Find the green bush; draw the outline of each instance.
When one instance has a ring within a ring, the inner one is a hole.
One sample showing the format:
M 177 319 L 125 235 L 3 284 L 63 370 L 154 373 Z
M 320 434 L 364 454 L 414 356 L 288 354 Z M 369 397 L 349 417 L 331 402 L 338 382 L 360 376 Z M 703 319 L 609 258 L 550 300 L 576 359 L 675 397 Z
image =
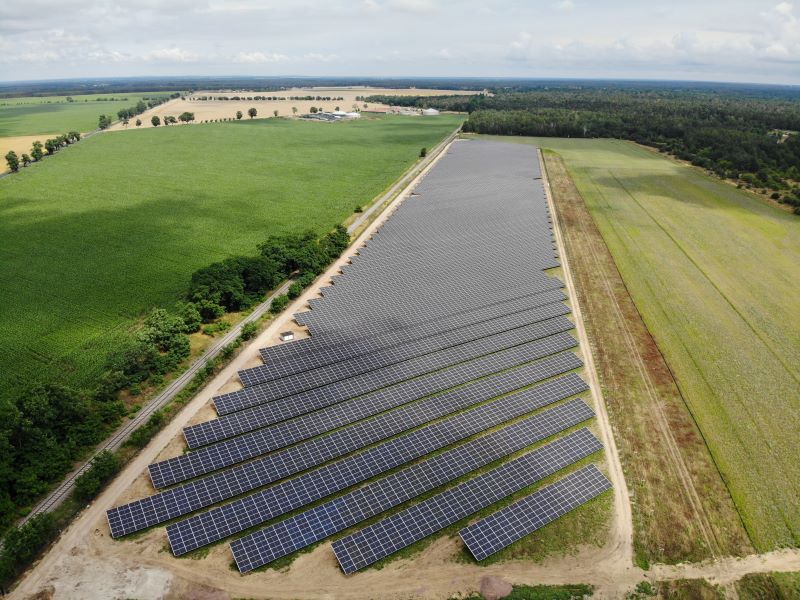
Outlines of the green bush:
M 303 286 L 300 282 L 296 281 L 290 285 L 287 294 L 290 299 L 295 299 L 301 295 L 303 291 Z
M 253 338 L 258 332 L 258 324 L 255 322 L 248 322 L 243 325 L 239 336 L 241 340 L 249 340 Z
M 274 298 L 270 307 L 270 313 L 277 314 L 283 311 L 289 303 L 290 299 L 288 295 L 284 294 L 277 296 Z
M 36 516 L 20 527 L 14 527 L 6 533 L 2 541 L 2 549 L 0 553 L 0 587 L 5 588 L 10 585 L 13 581 L 26 567 L 30 565 L 44 547 L 53 540 L 57 532 L 54 516 L 48 512 Z
M 121 463 L 120 457 L 117 454 L 106 451 L 102 451 L 94 458 L 90 467 L 81 475 L 76 479 L 74 493 L 76 498 L 84 502 L 88 501 L 94 498 L 99 491 L 119 470 Z

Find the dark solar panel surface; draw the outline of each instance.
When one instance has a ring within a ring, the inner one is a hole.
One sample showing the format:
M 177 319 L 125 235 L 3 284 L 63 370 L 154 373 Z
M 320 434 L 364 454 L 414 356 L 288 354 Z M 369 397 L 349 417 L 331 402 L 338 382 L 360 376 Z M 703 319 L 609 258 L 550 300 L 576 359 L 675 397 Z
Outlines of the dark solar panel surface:
M 595 465 L 589 465 L 568 475 L 559 481 L 540 490 L 463 529 L 458 533 L 476 560 L 480 561 L 557 519 L 613 487 L 610 482 Z

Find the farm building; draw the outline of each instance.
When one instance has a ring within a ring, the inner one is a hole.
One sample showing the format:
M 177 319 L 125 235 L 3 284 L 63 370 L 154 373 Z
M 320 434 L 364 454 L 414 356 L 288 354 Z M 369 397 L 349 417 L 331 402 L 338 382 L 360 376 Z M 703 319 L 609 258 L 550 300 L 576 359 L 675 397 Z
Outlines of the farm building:
M 426 108 L 422 110 L 422 115 L 425 116 L 436 116 L 440 114 L 440 111 L 436 109 L 432 108 Z

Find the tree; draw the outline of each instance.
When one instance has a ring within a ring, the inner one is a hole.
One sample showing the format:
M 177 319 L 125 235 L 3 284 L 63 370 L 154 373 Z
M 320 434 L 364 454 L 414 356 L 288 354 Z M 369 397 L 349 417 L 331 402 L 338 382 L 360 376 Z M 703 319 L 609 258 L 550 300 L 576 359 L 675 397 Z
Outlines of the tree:
M 51 138 L 46 140 L 45 145 L 45 149 L 48 155 L 54 154 L 59 148 L 58 143 L 56 139 Z
M 316 114 L 317 112 L 317 108 L 315 106 L 311 106 L 313 107 L 310 107 L 310 113 L 312 114 Z
M 248 114 L 251 119 L 257 116 L 257 109 L 253 107 L 252 107 L 248 109 Z
M 292 110 L 293 115 L 296 115 L 298 111 L 297 107 L 293 105 Z
M 72 142 L 76 142 L 80 140 L 81 136 L 80 132 L 76 131 L 70 131 L 67 135 L 67 136 Z
M 129 121 L 127 117 L 123 119 L 122 123 L 124 127 L 127 127 L 129 125 Z
M 16 153 L 12 150 L 5 155 L 6 161 L 10 170 L 13 172 L 17 172 L 19 169 L 19 159 Z
M 23 166 L 28 167 L 31 162 L 31 157 L 26 153 L 21 154 L 21 159 Z
M 151 123 L 153 127 L 158 127 L 161 123 L 161 122 L 160 118 L 156 115 L 154 115 L 151 119 Z
M 98 126 L 101 130 L 105 130 L 111 125 L 112 121 L 111 117 L 103 114 L 104 115 L 100 115 L 98 122 Z
M 190 112 L 186 111 L 188 112 L 184 112 L 177 118 L 181 121 L 185 123 L 190 123 L 188 122 L 194 121 L 194 113 Z
M 38 161 L 42 159 L 44 155 L 43 150 L 43 144 L 38 140 L 33 142 L 31 153 L 31 155 L 34 161 Z
M 238 120 L 242 119 L 243 115 L 242 111 L 238 110 L 240 111 L 236 111 L 236 115 L 235 115 L 237 120 Z
M 136 127 L 140 127 L 142 124 L 142 120 L 137 118 L 135 123 Z
M 425 158 L 427 155 L 427 149 L 428 148 L 425 147 L 421 148 L 419 156 L 421 158 Z
M 340 107 L 338 106 L 336 106 L 335 109 L 336 112 L 339 112 L 340 111 Z

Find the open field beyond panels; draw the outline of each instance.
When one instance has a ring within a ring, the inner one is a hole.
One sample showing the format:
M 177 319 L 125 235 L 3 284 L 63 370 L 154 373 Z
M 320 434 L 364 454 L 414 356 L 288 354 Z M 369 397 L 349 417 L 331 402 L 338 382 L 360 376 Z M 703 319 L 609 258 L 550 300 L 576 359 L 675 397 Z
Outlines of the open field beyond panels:
M 676 378 L 679 388 L 726 484 L 754 546 L 760 550 L 800 544 L 800 436 L 800 363 L 796 360 L 800 341 L 800 297 L 796 291 L 800 275 L 800 220 L 722 182 L 628 142 L 609 140 L 572 140 L 536 138 L 529 141 L 560 153 L 612 254 L 632 298 Z
M 84 133 L 97 128 L 99 116 L 103 114 L 111 115 L 115 121 L 118 110 L 132 107 L 144 98 L 169 97 L 168 92 L 141 94 L 121 94 L 74 96 L 74 102 L 68 102 L 64 96 L 52 96 L 37 98 L 16 98 L 0 99 L 0 138 L 35 135 L 60 134 L 73 130 Z
M 0 372 L 16 374 L 2 379 L 2 393 L 38 377 L 82 386 L 98 374 L 105 357 L 147 309 L 177 301 L 193 270 L 234 254 L 254 254 L 256 245 L 272 234 L 310 229 L 320 232 L 328 231 L 383 191 L 415 161 L 422 146 L 432 147 L 457 126 L 461 117 L 443 116 L 421 119 L 394 117 L 328 124 L 277 119 L 103 134 L 86 140 L 11 177 L 0 180 L 0 282 Z

